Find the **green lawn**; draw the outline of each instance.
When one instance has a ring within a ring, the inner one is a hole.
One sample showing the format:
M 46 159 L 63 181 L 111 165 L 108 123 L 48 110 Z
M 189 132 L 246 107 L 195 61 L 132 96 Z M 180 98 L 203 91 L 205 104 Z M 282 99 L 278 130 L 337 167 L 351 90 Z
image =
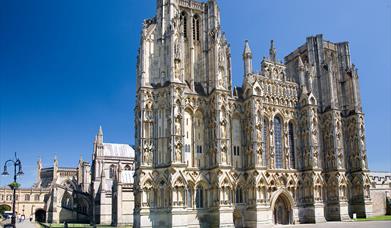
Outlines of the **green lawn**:
M 354 220 L 356 221 L 391 221 L 391 215 L 385 215 L 381 216 L 377 216 L 366 218 L 360 218 Z

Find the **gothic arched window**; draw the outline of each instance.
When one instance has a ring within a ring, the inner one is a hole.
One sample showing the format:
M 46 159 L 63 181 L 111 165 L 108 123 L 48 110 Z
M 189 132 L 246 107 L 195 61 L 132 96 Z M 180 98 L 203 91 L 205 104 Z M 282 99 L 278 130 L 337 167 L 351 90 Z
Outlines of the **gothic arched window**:
M 61 206 L 64 208 L 72 209 L 72 196 L 67 192 L 66 191 L 63 195 L 61 202 Z
M 111 165 L 110 167 L 109 174 L 109 178 L 114 178 L 116 170 L 116 169 L 115 165 Z
M 202 208 L 204 207 L 203 202 L 203 196 L 204 192 L 202 191 L 204 191 L 202 186 L 198 186 L 196 190 L 196 208 Z
M 200 19 L 198 15 L 194 15 L 193 18 L 193 40 L 195 40 L 199 41 L 200 39 Z
M 128 165 L 127 164 L 124 168 L 124 170 L 128 170 L 127 171 L 131 170 L 131 167 Z
M 281 121 L 279 117 L 275 117 L 274 120 L 274 132 L 275 150 L 275 168 L 279 169 L 283 168 L 282 165 L 283 165 L 282 158 L 283 160 L 282 153 L 282 142 L 281 144 L 282 138 L 282 134 L 281 136 L 282 130 Z
M 290 166 L 291 168 L 295 168 L 295 150 L 294 137 L 294 133 L 293 124 L 291 123 L 289 123 L 288 128 L 288 136 L 289 146 L 290 162 Z
M 181 14 L 181 21 L 183 28 L 182 26 L 182 30 L 184 38 L 187 38 L 187 19 L 186 14 L 187 13 L 183 12 Z
M 236 203 L 243 203 L 243 192 L 241 187 L 238 187 L 236 190 Z
M 267 160 L 267 155 L 266 157 L 267 151 L 267 144 L 268 140 L 267 136 L 268 128 L 268 122 L 266 118 L 265 118 L 263 122 L 263 130 L 262 141 L 263 139 L 262 147 L 263 153 L 262 155 L 263 165 L 266 166 L 268 165 Z
M 30 201 L 30 196 L 31 195 L 27 194 L 25 196 L 25 201 Z

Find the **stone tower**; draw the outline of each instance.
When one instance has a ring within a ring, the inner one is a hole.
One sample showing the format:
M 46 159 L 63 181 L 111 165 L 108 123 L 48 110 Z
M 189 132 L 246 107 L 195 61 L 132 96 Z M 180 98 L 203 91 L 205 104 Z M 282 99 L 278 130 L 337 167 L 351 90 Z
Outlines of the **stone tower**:
M 190 0 L 157 0 L 156 16 L 144 21 L 137 65 L 137 97 L 135 110 L 136 152 L 134 227 L 187 226 L 191 227 L 240 226 L 254 227 L 271 223 L 286 224 L 296 222 L 322 222 L 328 220 L 345 220 L 354 213 L 364 217 L 371 213 L 365 146 L 363 118 L 356 70 L 350 62 L 348 43 L 333 43 L 323 40 L 321 35 L 307 38 L 307 42 L 286 57 L 284 63 L 277 61 L 275 43 L 271 42 L 269 56 L 263 59 L 259 71 L 254 70 L 249 42 L 245 42 L 243 54 L 244 72 L 242 87 L 232 87 L 230 49 L 221 29 L 220 14 L 216 1 L 198 2 Z

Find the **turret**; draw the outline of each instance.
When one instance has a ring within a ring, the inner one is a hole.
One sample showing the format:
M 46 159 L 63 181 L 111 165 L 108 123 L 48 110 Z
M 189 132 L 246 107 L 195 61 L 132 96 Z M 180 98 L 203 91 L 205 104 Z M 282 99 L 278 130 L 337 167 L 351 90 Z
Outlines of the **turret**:
M 82 183 L 83 171 L 83 161 L 81 153 L 80 155 L 77 171 L 77 178 L 78 184 L 81 184 Z
M 244 69 L 244 75 L 247 76 L 248 74 L 252 73 L 252 53 L 249 44 L 248 39 L 247 41 L 246 39 L 243 53 Z
M 301 90 L 302 93 L 306 93 L 307 91 L 306 85 L 305 82 L 305 68 L 302 60 L 300 56 L 298 58 L 298 64 L 297 68 L 298 66 L 299 78 L 299 82 Z
M 53 180 L 55 180 L 57 176 L 58 170 L 58 163 L 57 156 L 55 155 L 53 163 Z
M 96 139 L 96 143 L 101 144 L 103 143 L 103 131 L 101 126 L 100 125 Z
M 275 41 L 271 40 L 271 43 L 269 51 L 269 57 L 270 61 L 275 62 L 276 62 L 276 50 L 274 46 L 274 42 Z
M 39 160 L 37 162 L 37 184 L 39 185 L 41 181 L 41 175 L 42 165 L 42 161 L 40 157 Z

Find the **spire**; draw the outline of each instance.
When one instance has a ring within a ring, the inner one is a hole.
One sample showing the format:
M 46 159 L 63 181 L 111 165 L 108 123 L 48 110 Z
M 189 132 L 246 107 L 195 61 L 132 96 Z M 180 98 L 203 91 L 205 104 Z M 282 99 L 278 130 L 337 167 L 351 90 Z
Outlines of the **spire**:
M 42 169 L 42 161 L 40 156 L 38 162 L 37 160 L 37 165 L 39 170 Z
M 245 40 L 245 44 L 243 53 L 243 57 L 244 59 L 247 58 L 252 58 L 252 52 L 250 48 L 248 40 Z
M 37 175 L 36 180 L 37 180 L 35 185 L 39 186 L 41 182 L 41 177 L 42 163 L 41 156 L 37 162 Z
M 57 167 L 58 167 L 58 162 L 56 154 L 54 157 L 54 166 Z
M 271 61 L 276 62 L 276 50 L 274 46 L 274 40 L 271 40 L 271 43 L 269 51 L 269 57 Z
M 82 164 L 83 160 L 82 155 L 80 152 L 79 160 L 79 164 Z
M 252 53 L 249 44 L 248 40 L 245 40 L 244 51 L 243 51 L 244 69 L 244 74 L 245 76 L 252 73 Z
M 103 131 L 101 126 L 100 125 L 97 136 L 96 137 L 96 142 L 101 144 L 102 142 L 103 144 Z
M 102 126 L 99 127 L 98 136 L 103 136 L 103 133 Z

